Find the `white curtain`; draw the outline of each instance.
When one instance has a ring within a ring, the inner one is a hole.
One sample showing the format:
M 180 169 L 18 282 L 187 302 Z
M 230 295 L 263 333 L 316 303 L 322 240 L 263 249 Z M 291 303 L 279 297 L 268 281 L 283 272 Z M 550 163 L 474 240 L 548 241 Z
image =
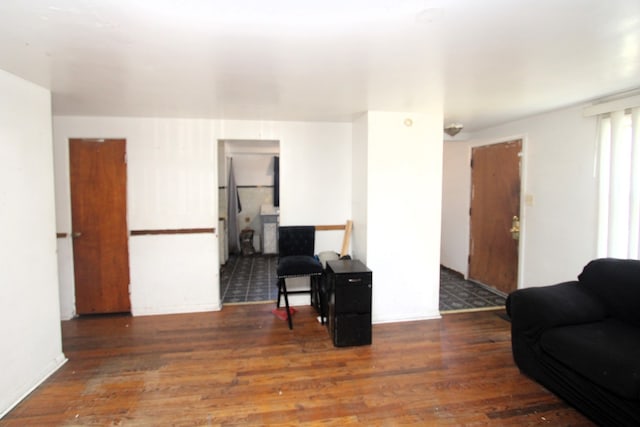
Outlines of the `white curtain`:
M 599 223 L 598 246 L 599 256 L 606 257 L 639 259 L 640 255 L 640 107 L 631 109 L 615 111 L 600 118 L 599 179 Z

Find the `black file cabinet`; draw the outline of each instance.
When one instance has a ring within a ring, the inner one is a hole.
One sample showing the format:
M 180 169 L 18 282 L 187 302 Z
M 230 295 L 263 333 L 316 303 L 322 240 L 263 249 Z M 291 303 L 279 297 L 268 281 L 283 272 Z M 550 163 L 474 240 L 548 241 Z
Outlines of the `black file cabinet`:
M 372 341 L 371 315 L 372 295 L 372 273 L 362 262 L 355 260 L 338 260 L 327 262 L 327 280 L 329 309 L 328 318 L 328 326 L 330 335 L 334 345 L 338 347 L 348 346 L 369 345 Z

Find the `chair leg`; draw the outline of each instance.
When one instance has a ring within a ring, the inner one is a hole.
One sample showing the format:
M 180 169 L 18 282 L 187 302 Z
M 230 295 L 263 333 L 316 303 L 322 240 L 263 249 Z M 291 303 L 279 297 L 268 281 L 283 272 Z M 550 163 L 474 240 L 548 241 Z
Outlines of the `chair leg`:
M 284 296 L 287 318 L 289 329 L 292 329 L 292 319 L 290 309 L 287 292 L 285 279 L 281 279 L 282 281 L 282 292 Z
M 279 278 L 277 282 L 278 292 L 277 297 L 276 308 L 278 308 L 280 307 L 280 303 L 282 290 L 282 283 L 284 280 L 283 278 Z
M 310 296 L 311 304 L 318 313 L 319 311 L 321 324 L 324 325 L 325 316 L 324 315 L 325 305 L 323 300 L 322 287 L 322 276 L 318 275 L 309 276 L 310 282 Z
M 326 298 L 324 294 L 324 276 L 316 276 L 319 283 L 317 283 L 317 296 L 319 303 L 321 321 L 321 325 L 325 325 L 325 309 L 326 311 L 325 300 Z

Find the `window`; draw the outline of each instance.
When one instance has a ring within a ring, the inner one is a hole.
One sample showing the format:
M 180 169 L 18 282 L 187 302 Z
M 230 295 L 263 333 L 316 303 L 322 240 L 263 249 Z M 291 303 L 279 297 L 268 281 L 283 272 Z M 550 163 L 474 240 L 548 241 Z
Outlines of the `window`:
M 599 146 L 599 214 L 598 251 L 600 257 L 630 258 L 639 259 L 640 253 L 640 107 L 611 113 L 600 117 Z

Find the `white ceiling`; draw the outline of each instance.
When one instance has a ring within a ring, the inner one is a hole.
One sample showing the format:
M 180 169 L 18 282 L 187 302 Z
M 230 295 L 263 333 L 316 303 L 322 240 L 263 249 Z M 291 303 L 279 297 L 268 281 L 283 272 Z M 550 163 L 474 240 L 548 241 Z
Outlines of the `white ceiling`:
M 136 0 L 0 0 L 0 68 L 52 90 L 54 115 L 162 116 L 171 117 L 349 121 L 357 114 L 369 110 L 428 112 L 444 106 L 445 122 L 463 122 L 466 130 L 475 130 L 502 122 L 640 87 L 640 0 Z

